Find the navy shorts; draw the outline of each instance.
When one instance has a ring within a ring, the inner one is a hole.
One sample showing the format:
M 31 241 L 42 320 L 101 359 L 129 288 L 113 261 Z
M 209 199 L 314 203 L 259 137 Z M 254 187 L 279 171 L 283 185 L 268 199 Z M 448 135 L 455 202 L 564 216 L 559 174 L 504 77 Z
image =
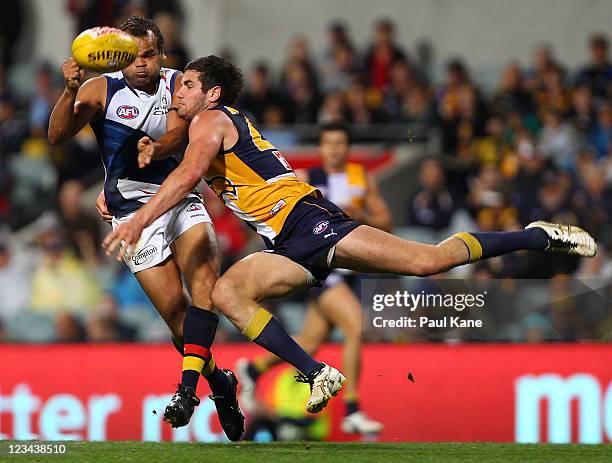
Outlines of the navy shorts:
M 340 240 L 360 225 L 354 221 L 333 203 L 319 196 L 309 195 L 300 199 L 288 216 L 282 230 L 276 238 L 274 244 L 268 246 L 269 252 L 285 256 L 307 269 L 315 277 L 315 286 L 321 286 L 331 271 L 327 262 L 329 252 Z

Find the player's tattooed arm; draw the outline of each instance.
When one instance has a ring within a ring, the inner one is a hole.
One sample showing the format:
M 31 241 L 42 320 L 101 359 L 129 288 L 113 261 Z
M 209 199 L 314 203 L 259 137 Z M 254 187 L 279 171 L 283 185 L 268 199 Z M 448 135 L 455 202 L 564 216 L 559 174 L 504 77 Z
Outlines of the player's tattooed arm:
M 172 105 L 166 116 L 166 133 L 157 140 L 153 140 L 149 137 L 144 137 L 140 139 L 137 146 L 138 150 L 138 160 L 139 168 L 143 168 L 150 164 L 152 161 L 162 159 L 172 155 L 184 149 L 187 141 L 189 123 L 179 117 L 177 111 L 171 108 L 176 108 L 176 99 L 175 95 L 181 85 L 182 77 L 182 73 L 176 76 L 175 85 L 175 93 L 173 97 Z
M 66 86 L 51 114 L 49 123 L 48 138 L 51 144 L 60 144 L 69 140 L 87 124 L 93 120 L 104 108 L 106 97 L 106 79 L 102 77 L 93 78 L 83 83 L 84 72 L 71 57 L 62 64 L 62 71 Z

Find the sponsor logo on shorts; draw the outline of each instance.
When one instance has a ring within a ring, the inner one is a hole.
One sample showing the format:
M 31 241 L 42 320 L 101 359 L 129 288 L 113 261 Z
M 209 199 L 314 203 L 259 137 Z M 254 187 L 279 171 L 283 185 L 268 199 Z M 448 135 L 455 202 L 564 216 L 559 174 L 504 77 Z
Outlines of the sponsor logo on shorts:
M 313 229 L 313 234 L 318 235 L 322 233 L 327 229 L 329 225 L 329 221 L 326 220 L 318 222 Z
M 137 107 L 128 105 L 122 105 L 117 108 L 116 112 L 117 116 L 123 119 L 134 119 L 139 116 L 139 111 Z
M 193 203 L 187 208 L 186 212 L 190 212 L 203 210 L 202 209 L 202 204 L 195 202 L 197 203 Z
M 282 199 L 276 203 L 274 207 L 270 210 L 269 215 L 272 216 L 276 215 L 280 210 L 280 209 L 286 205 L 286 201 Z
M 151 261 L 157 252 L 158 250 L 156 246 L 152 245 L 148 245 L 137 253 L 136 255 L 132 256 L 132 260 L 133 264 L 137 266 L 145 264 Z
M 331 231 L 331 232 L 327 234 L 324 235 L 325 240 L 326 239 L 332 236 L 337 235 L 338 235 L 335 231 L 334 233 L 333 227 Z

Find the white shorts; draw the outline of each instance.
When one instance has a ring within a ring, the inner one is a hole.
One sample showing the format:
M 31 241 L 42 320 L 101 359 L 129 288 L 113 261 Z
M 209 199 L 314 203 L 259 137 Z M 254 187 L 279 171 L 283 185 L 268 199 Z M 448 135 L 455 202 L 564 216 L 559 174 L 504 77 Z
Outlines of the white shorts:
M 148 269 L 162 262 L 172 254 L 170 245 L 182 234 L 190 228 L 200 223 L 213 223 L 203 204 L 199 199 L 187 198 L 161 216 L 150 225 L 143 230 L 139 241 L 129 257 L 123 259 L 133 273 Z M 112 224 L 113 230 L 119 224 L 130 220 L 135 212 L 119 219 L 113 217 Z

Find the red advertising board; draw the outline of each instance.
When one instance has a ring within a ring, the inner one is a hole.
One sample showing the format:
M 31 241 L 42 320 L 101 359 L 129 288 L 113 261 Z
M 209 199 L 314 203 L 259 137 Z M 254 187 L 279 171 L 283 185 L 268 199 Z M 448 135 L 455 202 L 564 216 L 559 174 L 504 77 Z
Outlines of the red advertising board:
M 381 441 L 612 442 L 612 344 L 495 345 L 491 344 L 445 345 L 424 344 L 410 345 L 375 344 L 365 346 L 360 389 L 362 408 L 385 425 Z M 203 400 L 189 427 L 173 431 L 161 421 L 161 415 L 180 373 L 180 359 L 171 346 L 149 345 L 6 345 L 0 347 L 0 439 L 181 440 L 215 441 L 223 439 L 211 401 Z M 218 365 L 232 367 L 238 358 L 253 356 L 261 351 L 258 347 L 244 344 L 215 345 L 215 354 Z M 331 425 L 327 440 L 353 440 L 338 429 L 343 410 L 342 400 L 334 399 L 327 412 Z M 320 351 L 318 358 L 334 365 L 340 365 L 341 346 L 329 345 Z M 260 388 L 262 399 L 267 401 L 284 366 L 269 373 Z M 201 397 L 208 393 L 203 381 L 198 392 Z M 409 371 L 414 375 L 414 383 L 407 378 Z

